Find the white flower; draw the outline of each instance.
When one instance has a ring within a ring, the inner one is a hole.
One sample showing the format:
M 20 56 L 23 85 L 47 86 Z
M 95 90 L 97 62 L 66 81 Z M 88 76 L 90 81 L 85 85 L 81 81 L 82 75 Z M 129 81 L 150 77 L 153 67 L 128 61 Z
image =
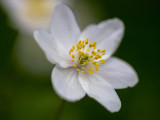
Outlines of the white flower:
M 20 31 L 25 33 L 26 32 L 30 34 L 32 34 L 35 29 L 39 29 L 40 27 L 47 28 L 50 23 L 51 18 L 53 10 L 54 10 L 55 5 L 59 2 L 63 1 L 67 3 L 69 3 L 69 0 L 2 0 L 1 3 L 3 4 L 7 11 L 15 26 L 20 29 Z
M 118 89 L 130 87 L 134 86 L 138 82 L 138 78 L 136 73 L 130 65 L 123 61 L 115 57 L 111 57 L 117 48 L 120 42 L 123 35 L 124 30 L 124 26 L 122 22 L 117 18 L 101 22 L 101 23 L 97 25 L 93 24 L 89 26 L 82 32 L 77 24 L 73 14 L 71 10 L 67 6 L 63 4 L 59 4 L 55 9 L 53 15 L 51 27 L 51 32 L 49 33 L 43 30 L 42 29 L 34 32 L 35 39 L 40 46 L 44 51 L 46 55 L 48 60 L 52 63 L 56 65 L 52 73 L 52 80 L 53 86 L 56 92 L 63 98 L 69 101 L 76 101 L 84 97 L 86 94 L 97 101 L 110 111 L 113 112 L 120 111 L 121 103 L 114 89 Z

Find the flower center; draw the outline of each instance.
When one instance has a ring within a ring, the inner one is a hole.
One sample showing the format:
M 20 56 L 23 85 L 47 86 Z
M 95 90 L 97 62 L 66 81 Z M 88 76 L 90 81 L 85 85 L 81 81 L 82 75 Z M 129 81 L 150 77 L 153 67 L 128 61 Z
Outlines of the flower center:
M 52 5 L 50 0 L 26 0 L 24 10 L 25 10 L 25 14 L 30 18 L 37 19 L 38 17 L 38 19 L 42 17 L 46 17 L 50 16 L 53 10 L 53 2 Z
M 92 71 L 99 71 L 99 67 L 97 66 L 101 66 L 100 65 L 105 63 L 105 60 L 103 59 L 102 58 L 103 55 L 105 55 L 105 50 L 98 49 L 96 45 L 98 43 L 94 42 L 91 44 L 88 43 L 88 38 L 85 40 L 79 40 L 76 46 L 74 44 L 72 47 L 69 51 L 69 55 L 72 57 L 71 60 L 73 63 L 73 67 L 77 69 L 77 71 L 84 73 L 85 72 L 89 72 L 91 74 L 95 73 Z

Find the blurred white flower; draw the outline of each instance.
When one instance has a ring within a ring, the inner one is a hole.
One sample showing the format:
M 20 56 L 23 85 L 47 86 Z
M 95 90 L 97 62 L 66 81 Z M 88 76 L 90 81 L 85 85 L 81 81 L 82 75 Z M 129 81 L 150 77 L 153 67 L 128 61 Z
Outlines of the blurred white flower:
M 33 30 L 41 28 L 48 28 L 49 23 L 50 25 L 51 16 L 55 6 L 58 2 L 64 2 L 70 4 L 71 2 L 71 0 L 1 0 L 1 2 L 4 6 L 6 8 L 7 12 L 9 15 L 12 21 L 14 26 L 18 28 L 19 28 L 20 32 L 24 32 L 26 35 L 26 33 L 31 34 L 33 33 Z
M 124 26 L 121 20 L 117 19 L 117 18 L 101 22 L 101 23 L 97 25 L 93 24 L 89 26 L 83 31 L 81 32 L 72 12 L 69 7 L 63 4 L 59 4 L 55 9 L 53 15 L 51 26 L 51 32 L 49 33 L 41 29 L 34 32 L 34 37 L 37 42 L 44 51 L 48 60 L 52 63 L 56 65 L 52 73 L 52 80 L 53 86 L 57 93 L 63 98 L 69 101 L 76 101 L 84 97 L 86 94 L 97 101 L 110 111 L 113 112 L 119 111 L 121 104 L 119 98 L 114 89 L 118 89 L 130 87 L 134 86 L 138 82 L 138 78 L 136 73 L 131 66 L 122 60 L 115 57 L 111 57 L 117 48 L 122 38 L 124 31 Z

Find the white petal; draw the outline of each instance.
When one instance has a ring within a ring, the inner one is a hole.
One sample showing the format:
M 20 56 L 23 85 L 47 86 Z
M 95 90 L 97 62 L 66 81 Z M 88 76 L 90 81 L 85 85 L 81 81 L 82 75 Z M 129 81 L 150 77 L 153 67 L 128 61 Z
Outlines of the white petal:
M 63 98 L 69 101 L 76 101 L 84 97 L 85 95 L 85 93 L 80 84 L 78 80 L 78 72 L 73 68 L 65 68 L 55 67 L 52 73 L 52 83 L 54 88 L 59 95 Z
M 67 49 L 67 50 L 71 48 L 72 46 L 72 45 L 76 44 L 76 43 L 78 40 L 80 33 L 80 29 L 71 10 L 69 7 L 63 4 L 60 4 L 56 6 L 53 14 L 51 29 L 53 36 L 54 34 L 55 39 L 59 41 L 64 44 Z
M 72 64 L 70 60 L 69 56 L 66 52 L 65 48 L 57 41 L 54 39 L 52 35 L 46 32 L 41 29 L 42 30 L 35 31 L 34 33 L 34 37 L 37 43 L 38 43 L 45 53 L 47 58 L 51 63 L 56 64 L 60 66 L 65 68 L 71 66 L 72 66 Z
M 95 25 L 91 25 L 86 28 L 82 33 L 80 39 L 81 40 L 85 40 L 87 38 L 89 39 L 89 43 L 90 42 L 96 41 L 97 43 L 97 48 L 104 49 L 106 50 L 106 54 L 104 58 L 102 59 L 106 59 L 110 57 L 115 51 L 120 43 L 121 40 L 123 36 L 124 30 L 124 26 L 121 20 L 120 20 L 116 18 L 114 19 L 109 20 L 99 23 L 101 24 Z
M 109 84 L 113 86 L 113 88 L 118 89 L 130 87 L 132 87 L 136 85 L 138 81 L 138 78 L 136 73 L 132 67 L 130 65 L 123 61 L 117 58 L 113 57 L 108 60 L 107 60 L 105 64 L 101 65 L 100 70 L 101 71 L 96 72 L 97 75 L 103 77 L 103 79 L 105 79 Z
M 107 109 L 111 112 L 115 112 L 119 111 L 119 110 L 121 107 L 121 103 L 118 96 L 117 95 L 115 91 L 112 87 L 111 85 L 110 85 L 104 80 L 100 77 L 96 76 L 95 74 L 91 75 L 86 74 L 82 73 L 80 73 L 79 78 L 79 80 L 83 88 L 89 96 L 93 98 L 99 102 L 101 104 Z

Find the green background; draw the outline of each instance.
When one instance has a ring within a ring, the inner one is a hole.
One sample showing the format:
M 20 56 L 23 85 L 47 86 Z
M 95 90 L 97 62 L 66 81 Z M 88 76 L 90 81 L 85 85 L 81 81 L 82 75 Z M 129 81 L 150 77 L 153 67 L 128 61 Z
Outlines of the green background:
M 102 106 L 92 99 L 87 96 L 78 102 L 72 103 L 66 103 L 60 120 L 160 120 L 160 106 L 160 62 L 159 52 L 160 42 L 160 10 L 158 0 L 88 0 L 83 0 L 93 12 L 96 19 L 90 22 L 98 22 L 110 18 L 117 17 L 124 21 L 126 29 L 124 38 L 118 50 L 114 55 L 126 61 L 132 65 L 138 73 L 139 79 L 139 83 L 133 88 L 116 90 L 122 102 L 122 107 L 120 111 L 116 113 L 110 113 Z M 50 76 L 53 67 L 48 68 L 48 73 L 41 75 L 35 75 L 25 70 L 25 68 L 18 66 L 15 60 L 17 54 L 14 52 L 14 47 L 17 39 L 20 33 L 9 24 L 9 18 L 1 5 L 0 12 L 0 120 L 53 120 L 57 109 L 61 102 L 61 99 L 57 96 L 52 87 Z M 32 61 L 32 58 L 28 58 L 27 61 Z

